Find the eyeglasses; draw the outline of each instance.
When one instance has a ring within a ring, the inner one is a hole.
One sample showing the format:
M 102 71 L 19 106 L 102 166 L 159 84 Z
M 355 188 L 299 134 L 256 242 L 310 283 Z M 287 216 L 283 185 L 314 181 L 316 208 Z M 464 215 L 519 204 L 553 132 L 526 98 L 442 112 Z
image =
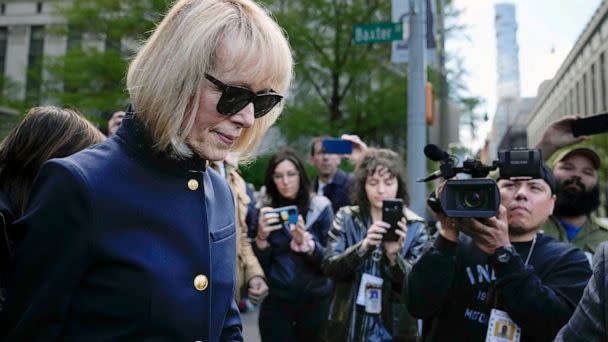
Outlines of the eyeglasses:
M 288 171 L 288 172 L 284 174 L 276 173 L 272 175 L 273 179 L 273 180 L 278 181 L 282 180 L 284 178 L 288 179 L 292 179 L 298 176 L 300 172 L 296 171 Z
M 272 90 L 265 92 L 255 93 L 244 87 L 225 84 L 205 72 L 205 77 L 219 89 L 222 93 L 216 108 L 219 113 L 229 116 L 236 114 L 244 108 L 250 103 L 253 103 L 254 107 L 254 117 L 259 118 L 265 115 L 277 105 L 281 101 L 283 97 L 274 91 Z

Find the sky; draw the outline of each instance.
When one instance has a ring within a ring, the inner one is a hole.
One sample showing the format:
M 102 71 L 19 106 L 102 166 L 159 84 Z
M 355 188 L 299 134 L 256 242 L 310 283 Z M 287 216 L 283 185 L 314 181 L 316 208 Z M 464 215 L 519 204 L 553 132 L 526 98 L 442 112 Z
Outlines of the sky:
M 457 36 L 447 37 L 446 48 L 449 54 L 460 56 L 468 73 L 463 80 L 468 89 L 467 95 L 482 97 L 486 102 L 478 108 L 480 113 L 487 112 L 489 117 L 488 122 L 481 125 L 476 138 L 472 142 L 469 129 L 461 129 L 460 137 L 465 146 L 477 149 L 481 146 L 490 128 L 496 105 L 496 50 L 494 20 L 494 3 L 515 3 L 518 28 L 517 36 L 519 47 L 519 62 L 521 97 L 536 96 L 538 87 L 542 81 L 553 77 L 565 59 L 594 13 L 603 0 L 454 0 L 455 7 L 462 11 L 457 21 L 466 26 L 465 30 Z

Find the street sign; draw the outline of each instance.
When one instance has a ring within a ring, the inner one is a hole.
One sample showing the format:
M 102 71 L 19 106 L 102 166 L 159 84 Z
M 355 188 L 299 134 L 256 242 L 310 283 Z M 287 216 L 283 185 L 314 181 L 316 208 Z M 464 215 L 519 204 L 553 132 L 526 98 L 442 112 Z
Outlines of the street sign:
M 353 40 L 354 44 L 365 44 L 389 42 L 403 39 L 403 26 L 401 22 L 396 23 L 388 22 L 380 22 L 382 23 L 356 24 L 353 28 Z

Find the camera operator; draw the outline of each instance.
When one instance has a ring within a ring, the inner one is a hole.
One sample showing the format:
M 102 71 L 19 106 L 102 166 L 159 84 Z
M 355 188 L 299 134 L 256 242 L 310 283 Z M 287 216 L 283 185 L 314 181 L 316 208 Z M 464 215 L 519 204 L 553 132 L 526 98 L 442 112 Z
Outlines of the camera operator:
M 438 236 L 413 267 L 407 282 L 407 302 L 409 313 L 424 320 L 424 341 L 485 341 L 487 336 L 498 338 L 505 333 L 514 340 L 529 341 L 548 341 L 553 339 L 560 328 L 568 321 L 580 299 L 591 273 L 587 260 L 580 250 L 558 242 L 536 232 L 552 212 L 555 200 L 555 182 L 551 171 L 544 163 L 538 175 L 497 180 L 501 201 L 497 216 L 485 219 L 449 218 L 439 212 L 440 227 Z M 521 339 L 516 339 L 520 328 Z M 441 193 L 441 186 L 436 193 Z

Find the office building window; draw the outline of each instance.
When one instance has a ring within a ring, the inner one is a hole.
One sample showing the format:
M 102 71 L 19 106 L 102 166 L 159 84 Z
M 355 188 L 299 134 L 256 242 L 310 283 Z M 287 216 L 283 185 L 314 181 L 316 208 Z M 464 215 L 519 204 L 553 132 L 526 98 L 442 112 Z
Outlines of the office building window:
M 44 26 L 31 26 L 30 45 L 28 56 L 28 69 L 26 81 L 26 98 L 33 104 L 40 104 L 40 97 L 42 74 L 43 51 L 44 45 Z
M 592 114 L 597 112 L 596 99 L 597 98 L 596 93 L 596 89 L 597 89 L 596 85 L 596 81 L 597 77 L 596 76 L 596 72 L 595 63 L 592 63 L 591 68 L 590 75 L 591 75 L 590 79 L 591 93 L 591 110 Z
M 583 111 L 582 115 L 588 115 L 588 99 L 587 101 L 588 95 L 587 79 L 587 75 L 586 71 L 583 75 L 582 84 L 582 107 Z
M 42 13 L 43 5 L 43 3 L 41 2 L 37 2 L 36 6 L 36 11 L 38 14 Z
M 0 94 L 4 94 L 4 88 L 5 70 L 6 66 L 5 65 L 6 61 L 7 41 L 8 31 L 7 27 L 0 27 Z
M 575 113 L 580 114 L 581 112 L 582 107 L 580 101 L 580 81 L 578 81 L 576 82 L 575 91 L 575 99 L 576 103 L 575 108 Z
M 2 15 L 6 14 L 6 4 L 4 3 L 0 3 L 0 15 Z
M 608 95 L 606 87 L 606 76 L 605 71 L 606 73 L 605 64 L 605 55 L 603 51 L 600 55 L 599 67 L 600 75 L 600 94 L 601 106 L 601 110 L 604 111 L 608 109 L 606 103 L 606 98 Z

